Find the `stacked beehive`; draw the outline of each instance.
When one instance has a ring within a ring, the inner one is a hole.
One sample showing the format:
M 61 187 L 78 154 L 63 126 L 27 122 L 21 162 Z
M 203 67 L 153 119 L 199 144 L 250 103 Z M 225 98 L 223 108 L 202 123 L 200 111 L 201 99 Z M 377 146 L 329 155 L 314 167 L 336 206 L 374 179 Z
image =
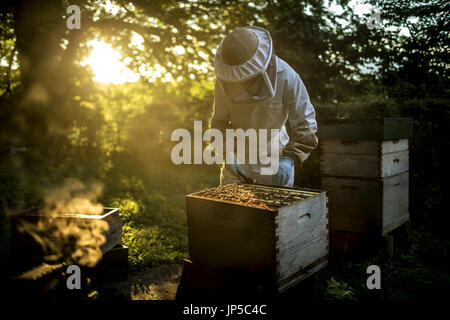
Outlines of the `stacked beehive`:
M 121 244 L 122 234 L 122 219 L 118 208 L 103 208 L 77 207 L 64 207 L 56 213 L 49 215 L 47 210 L 34 208 L 19 212 L 11 216 L 11 278 L 9 291 L 12 298 L 53 300 L 78 299 L 87 299 L 95 291 L 96 280 L 103 279 L 108 280 L 126 277 L 128 273 L 128 247 Z M 77 250 L 91 256 L 98 256 L 92 253 L 94 247 L 99 244 L 94 244 L 101 232 L 105 238 L 104 243 L 98 248 L 101 252 L 101 257 L 94 266 L 81 265 L 82 285 L 82 290 L 67 290 L 66 281 L 67 257 L 71 256 Z M 98 221 L 106 222 L 106 229 L 101 228 L 94 232 Z M 74 242 L 81 236 L 85 237 L 83 241 L 79 241 L 78 246 L 74 246 Z M 44 249 L 42 245 L 48 241 L 57 245 L 48 246 Z M 62 232 L 57 232 L 59 227 Z
M 235 279 L 245 279 L 245 283 L 252 283 L 256 287 L 274 289 L 280 292 L 326 266 L 328 253 L 328 213 L 326 192 L 306 189 L 278 188 L 258 185 L 232 184 L 204 190 L 187 196 L 187 215 L 189 238 L 189 255 L 193 262 L 219 275 Z
M 103 256 L 111 252 L 115 254 L 119 250 L 127 250 L 127 248 L 121 245 L 122 235 L 122 228 L 123 222 L 118 208 L 100 208 L 101 213 L 94 207 L 96 214 L 90 213 L 94 209 L 90 207 L 67 207 L 67 211 L 61 209 L 61 212 L 49 215 L 43 208 L 33 208 L 11 215 L 12 247 L 12 262 L 16 270 L 25 269 L 40 263 L 44 260 L 55 255 L 64 260 L 64 255 L 71 255 L 77 249 L 74 242 L 80 241 L 76 238 L 87 237 L 82 243 L 77 244 L 81 248 L 85 244 L 89 249 L 97 246 L 98 239 L 90 239 L 89 235 L 97 237 L 101 234 L 105 237 L 105 241 L 99 248 Z M 96 223 L 97 221 L 106 222 L 105 229 L 99 228 Z M 41 245 L 47 243 L 45 250 Z M 56 245 L 47 245 L 51 243 Z
M 409 178 L 409 162 L 408 139 L 412 134 L 412 121 L 408 118 L 387 118 L 380 120 L 343 122 L 321 126 L 319 136 L 320 140 L 322 185 L 322 189 L 328 191 L 330 204 L 330 233 L 347 232 L 383 236 L 409 220 L 408 202 Z

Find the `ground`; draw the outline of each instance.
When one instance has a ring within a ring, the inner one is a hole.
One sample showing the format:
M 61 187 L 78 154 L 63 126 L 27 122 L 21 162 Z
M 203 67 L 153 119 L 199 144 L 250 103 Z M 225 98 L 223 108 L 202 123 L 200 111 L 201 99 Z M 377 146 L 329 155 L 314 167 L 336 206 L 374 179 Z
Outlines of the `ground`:
M 432 240 L 436 235 L 423 236 L 428 234 L 422 231 L 411 231 L 410 240 L 402 244 L 400 235 L 394 232 L 394 250 L 392 259 L 387 259 L 383 251 L 368 252 L 364 255 L 330 256 L 329 265 L 323 269 L 286 292 L 283 297 L 302 297 L 306 300 L 362 300 L 366 301 L 387 300 L 392 301 L 419 300 L 438 301 L 445 298 L 450 287 L 448 252 L 449 242 L 443 239 Z M 163 264 L 158 266 L 130 272 L 126 280 L 111 282 L 99 290 L 99 297 L 104 299 L 149 300 L 171 300 L 175 298 L 183 266 L 182 264 Z M 368 277 L 367 266 L 376 264 L 381 268 L 381 290 L 368 290 L 366 283 Z M 420 239 L 414 239 L 420 234 Z
M 112 282 L 101 285 L 98 291 L 100 292 L 99 299 L 106 299 L 141 300 L 171 300 L 175 299 L 176 294 L 182 271 L 182 264 L 166 264 L 155 267 L 147 268 L 140 271 L 131 272 L 126 280 Z

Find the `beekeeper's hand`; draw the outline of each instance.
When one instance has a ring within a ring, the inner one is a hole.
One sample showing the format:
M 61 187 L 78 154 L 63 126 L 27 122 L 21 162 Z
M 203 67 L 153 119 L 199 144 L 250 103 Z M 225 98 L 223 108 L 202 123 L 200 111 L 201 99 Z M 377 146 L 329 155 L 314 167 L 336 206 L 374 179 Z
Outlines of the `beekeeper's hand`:
M 279 163 L 279 167 L 278 172 L 274 175 L 272 177 L 272 184 L 275 186 L 286 186 L 292 177 L 294 170 L 293 171 L 294 161 L 290 157 L 284 156 L 280 158 Z
M 225 160 L 225 168 L 241 181 L 244 181 L 244 178 L 246 175 L 242 167 L 238 162 L 237 156 L 234 152 L 230 152 Z

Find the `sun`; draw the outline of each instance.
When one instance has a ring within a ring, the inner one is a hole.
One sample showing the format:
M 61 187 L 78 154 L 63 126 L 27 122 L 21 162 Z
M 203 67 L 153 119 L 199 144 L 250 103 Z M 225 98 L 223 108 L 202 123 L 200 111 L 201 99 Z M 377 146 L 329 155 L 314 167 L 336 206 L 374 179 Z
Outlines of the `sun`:
M 121 61 L 122 56 L 117 50 L 113 49 L 111 45 L 102 41 L 96 40 L 90 40 L 87 44 L 91 49 L 89 56 L 84 59 L 81 64 L 84 66 L 89 65 L 94 73 L 93 80 L 97 82 L 117 84 L 122 84 L 128 82 L 135 82 L 139 80 L 139 74 L 132 71 Z

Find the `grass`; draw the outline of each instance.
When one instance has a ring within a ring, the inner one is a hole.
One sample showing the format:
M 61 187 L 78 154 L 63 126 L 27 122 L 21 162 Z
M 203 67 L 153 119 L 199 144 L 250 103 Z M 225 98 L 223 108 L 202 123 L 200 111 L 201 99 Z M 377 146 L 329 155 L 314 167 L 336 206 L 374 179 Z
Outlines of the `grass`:
M 123 235 L 122 242 L 129 247 L 129 261 L 132 271 L 161 264 L 181 262 L 183 258 L 187 258 L 187 231 L 185 205 L 185 195 L 205 188 L 219 185 L 219 167 L 185 166 L 174 166 L 170 164 L 164 165 L 158 164 L 153 166 L 135 167 L 130 170 L 114 170 L 114 175 L 106 178 L 111 180 L 111 184 L 107 184 L 106 193 L 102 201 L 105 205 L 119 208 L 124 220 Z M 119 180 L 120 184 L 113 184 Z

